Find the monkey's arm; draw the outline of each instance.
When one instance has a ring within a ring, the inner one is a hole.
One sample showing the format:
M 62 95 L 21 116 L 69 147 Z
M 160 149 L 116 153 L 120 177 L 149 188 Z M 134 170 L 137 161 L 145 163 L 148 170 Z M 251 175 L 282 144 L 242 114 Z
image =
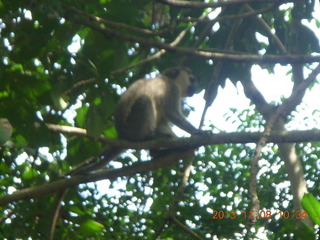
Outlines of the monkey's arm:
M 177 112 L 177 113 L 172 112 L 170 113 L 169 113 L 168 117 L 170 121 L 171 122 L 180 128 L 186 131 L 191 134 L 195 134 L 201 132 L 203 132 L 202 131 L 196 128 L 189 122 L 186 119 L 182 114 Z
M 186 131 L 191 134 L 194 134 L 202 132 L 202 131 L 196 128 L 182 115 L 181 110 L 181 100 L 179 96 L 179 89 L 172 87 L 170 92 L 167 98 L 167 102 L 165 104 L 165 114 L 168 120 L 180 128 Z

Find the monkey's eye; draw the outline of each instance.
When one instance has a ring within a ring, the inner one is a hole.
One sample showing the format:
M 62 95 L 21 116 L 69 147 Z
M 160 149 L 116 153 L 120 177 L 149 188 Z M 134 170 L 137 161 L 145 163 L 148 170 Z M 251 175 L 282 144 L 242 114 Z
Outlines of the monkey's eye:
M 194 84 L 197 80 L 194 76 L 190 76 L 190 78 L 189 78 L 191 83 Z

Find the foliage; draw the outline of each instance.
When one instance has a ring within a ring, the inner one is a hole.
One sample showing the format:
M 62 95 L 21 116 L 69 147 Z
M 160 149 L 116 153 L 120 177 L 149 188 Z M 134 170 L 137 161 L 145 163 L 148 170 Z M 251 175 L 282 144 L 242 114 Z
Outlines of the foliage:
M 320 213 L 319 210 L 320 210 L 319 201 L 317 201 L 315 197 L 311 194 L 305 194 L 302 200 L 302 205 L 303 203 L 304 207 L 310 216 L 314 223 L 315 223 L 318 225 L 320 225 L 319 214 Z
M 102 133 L 109 138 L 117 138 L 112 118 L 115 105 L 121 92 L 135 80 L 163 70 L 174 65 L 186 64 L 199 79 L 199 92 L 205 88 L 207 103 L 215 99 L 218 87 L 224 87 L 227 79 L 236 84 L 251 80 L 251 67 L 255 63 L 273 73 L 275 64 L 302 64 L 311 69 L 315 68 L 312 62 L 319 61 L 319 40 L 313 31 L 302 23 L 302 19 L 320 26 L 320 22 L 314 16 L 315 1 L 262 1 L 251 3 L 251 11 L 243 4 L 230 4 L 224 7 L 214 6 L 201 8 L 172 6 L 169 1 L 102 0 L 98 1 L 0 0 L 0 80 L 0 118 L 8 118 L 14 128 L 10 142 L 0 148 L 0 198 L 22 189 L 34 187 L 60 179 L 62 174 L 87 159 L 100 153 L 105 146 L 98 141 L 77 136 L 53 133 L 47 128 L 46 123 L 74 126 L 87 129 L 90 136 L 97 137 Z M 229 144 L 203 146 L 197 151 L 188 183 L 176 207 L 174 217 L 167 216 L 174 204 L 186 166 L 186 160 L 181 160 L 172 166 L 145 173 L 80 185 L 71 188 L 66 192 L 53 192 L 44 196 L 15 201 L 0 207 L 0 239 L 45 239 L 51 237 L 50 228 L 54 226 L 54 239 L 152 239 L 159 229 L 161 239 L 188 239 L 193 232 L 201 239 L 241 239 L 246 232 L 247 218 L 243 215 L 250 210 L 250 196 L 248 192 L 251 162 L 254 151 L 252 144 Z M 288 219 L 279 218 L 279 212 L 293 209 L 286 172 L 276 144 L 268 144 L 261 156 L 258 184 L 262 211 L 272 211 L 273 217 L 260 219 L 254 227 L 271 239 L 295 239 Z M 310 192 L 319 197 L 320 153 L 318 143 L 298 143 L 295 147 L 302 160 Z M 237 126 L 239 132 L 261 129 L 266 120 L 253 108 L 242 111 L 231 109 L 225 120 Z M 139 161 L 147 161 L 144 152 L 130 152 L 119 156 L 105 168 L 129 166 Z M 213 219 L 215 211 L 235 211 L 238 216 L 234 219 L 225 217 Z M 261 13 L 266 29 L 255 16 Z M 217 17 L 200 17 L 207 13 L 217 13 Z M 197 1 L 189 3 L 200 4 L 213 1 Z M 265 37 L 267 41 L 260 41 L 257 35 Z M 286 53 L 279 46 L 278 39 L 285 48 Z M 54 224 L 54 214 L 58 214 L 58 221 Z M 186 231 L 179 223 L 191 231 Z

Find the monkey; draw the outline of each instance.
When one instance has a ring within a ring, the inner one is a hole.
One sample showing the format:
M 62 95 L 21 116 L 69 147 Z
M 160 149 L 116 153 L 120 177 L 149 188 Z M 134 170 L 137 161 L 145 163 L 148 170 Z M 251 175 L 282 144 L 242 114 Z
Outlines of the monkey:
M 201 134 L 205 132 L 196 128 L 183 116 L 181 109 L 182 99 L 193 96 L 196 90 L 195 85 L 196 79 L 187 67 L 173 67 L 164 71 L 160 76 L 149 79 L 141 79 L 134 82 L 120 98 L 115 108 L 114 119 L 115 127 L 117 131 L 119 139 L 131 141 L 142 141 L 151 140 L 164 137 L 177 137 L 170 127 L 170 123 L 175 125 L 191 134 Z M 98 169 L 106 164 L 122 152 L 124 149 L 117 147 L 113 147 L 107 146 L 99 158 L 94 158 L 90 159 L 66 174 L 89 172 Z M 155 157 L 167 152 L 166 150 L 154 150 L 149 152 L 151 156 Z
M 150 140 L 162 137 L 176 137 L 169 124 L 171 123 L 191 134 L 196 134 L 202 132 L 193 126 L 183 115 L 181 111 L 181 99 L 193 96 L 196 90 L 195 85 L 196 79 L 188 68 L 184 67 L 173 67 L 164 71 L 161 76 L 150 79 L 141 79 L 132 84 L 121 97 L 116 107 L 114 118 L 115 122 L 115 126 L 118 133 L 119 138 L 131 141 L 139 141 Z

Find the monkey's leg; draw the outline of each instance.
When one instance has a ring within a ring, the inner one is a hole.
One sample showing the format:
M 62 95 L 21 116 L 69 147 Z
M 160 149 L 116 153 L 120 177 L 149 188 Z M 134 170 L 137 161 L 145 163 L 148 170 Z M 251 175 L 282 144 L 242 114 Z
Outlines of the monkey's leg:
M 177 137 L 170 127 L 167 121 L 168 120 L 162 120 L 158 125 L 158 126 L 154 134 L 155 137 L 158 138 L 173 138 Z M 173 151 L 173 149 L 167 149 L 164 148 L 160 149 L 155 149 L 149 150 L 151 157 L 157 157 Z
M 156 123 L 155 114 L 153 109 L 152 102 L 148 96 L 140 96 L 135 102 L 132 106 L 131 109 L 123 126 L 119 126 L 119 137 L 127 140 L 136 141 L 140 141 L 147 140 L 151 139 L 153 134 L 156 127 Z

